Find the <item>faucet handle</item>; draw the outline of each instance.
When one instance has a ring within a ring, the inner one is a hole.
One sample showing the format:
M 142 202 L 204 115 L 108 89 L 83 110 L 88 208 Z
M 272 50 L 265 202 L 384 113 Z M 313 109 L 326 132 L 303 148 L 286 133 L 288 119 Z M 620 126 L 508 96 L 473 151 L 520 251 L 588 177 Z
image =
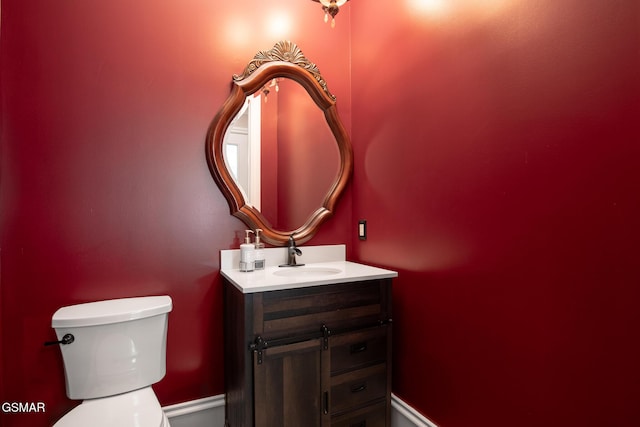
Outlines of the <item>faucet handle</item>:
M 298 264 L 295 257 L 302 255 L 302 251 L 297 247 L 295 241 L 294 236 L 292 233 L 289 237 L 288 246 L 288 251 L 287 249 L 288 255 L 288 260 L 286 264 L 283 264 L 278 267 L 297 267 L 305 265 L 303 264 Z
M 291 251 L 296 252 L 294 253 L 299 256 L 303 253 L 302 252 L 296 245 L 293 233 L 289 238 L 289 249 L 290 253 Z

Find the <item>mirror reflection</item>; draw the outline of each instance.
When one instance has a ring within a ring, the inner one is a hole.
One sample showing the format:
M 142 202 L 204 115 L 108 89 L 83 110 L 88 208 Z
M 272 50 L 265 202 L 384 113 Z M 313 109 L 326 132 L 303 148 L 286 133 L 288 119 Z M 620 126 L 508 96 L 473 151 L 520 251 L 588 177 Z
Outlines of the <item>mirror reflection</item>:
M 307 220 L 322 202 L 327 192 L 339 171 L 340 161 L 338 147 L 322 112 L 309 96 L 306 90 L 294 80 L 283 78 L 274 78 L 255 94 L 248 96 L 240 112 L 235 116 L 224 137 L 224 160 L 234 180 L 241 190 L 248 204 L 260 211 L 273 227 L 280 229 L 294 229 Z
M 251 229 L 262 228 L 263 241 L 275 245 L 285 245 L 291 235 L 300 244 L 312 238 L 323 222 L 333 215 L 336 205 L 348 182 L 353 168 L 353 155 L 350 140 L 338 114 L 335 99 L 316 65 L 308 60 L 294 42 L 280 41 L 270 51 L 259 51 L 246 67 L 241 75 L 234 75 L 231 93 L 210 125 L 206 140 L 207 162 L 213 177 L 229 204 L 231 214 L 239 218 Z

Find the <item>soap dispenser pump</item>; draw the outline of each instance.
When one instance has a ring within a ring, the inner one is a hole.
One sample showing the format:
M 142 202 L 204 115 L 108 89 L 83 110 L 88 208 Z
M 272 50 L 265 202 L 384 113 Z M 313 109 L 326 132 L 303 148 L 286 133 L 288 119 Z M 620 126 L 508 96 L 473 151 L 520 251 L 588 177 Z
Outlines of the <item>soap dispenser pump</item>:
M 249 272 L 254 271 L 255 267 L 255 245 L 251 243 L 251 239 L 249 234 L 254 232 L 251 230 L 245 230 L 245 242 L 240 245 L 240 264 L 239 269 L 243 272 Z
M 262 243 L 260 234 L 263 230 L 259 228 L 255 230 L 256 239 L 255 237 L 255 270 L 261 270 L 265 268 L 265 253 L 264 249 L 265 247 L 264 243 Z

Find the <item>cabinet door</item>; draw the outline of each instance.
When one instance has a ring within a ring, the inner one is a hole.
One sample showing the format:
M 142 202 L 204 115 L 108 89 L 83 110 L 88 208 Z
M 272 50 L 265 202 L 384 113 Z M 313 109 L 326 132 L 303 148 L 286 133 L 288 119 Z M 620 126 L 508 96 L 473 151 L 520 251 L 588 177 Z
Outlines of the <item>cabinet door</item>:
M 330 417 L 328 413 L 329 391 L 329 351 L 323 351 L 322 338 L 268 348 L 262 351 L 262 357 L 258 358 L 258 353 L 254 351 L 254 418 L 256 427 L 326 427 L 330 425 Z

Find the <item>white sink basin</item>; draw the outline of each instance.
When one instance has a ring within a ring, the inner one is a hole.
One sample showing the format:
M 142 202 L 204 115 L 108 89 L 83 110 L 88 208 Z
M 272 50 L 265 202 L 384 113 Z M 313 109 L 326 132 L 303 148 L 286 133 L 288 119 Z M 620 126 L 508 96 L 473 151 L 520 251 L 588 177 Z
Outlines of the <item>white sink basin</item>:
M 313 267 L 302 266 L 298 267 L 284 267 L 274 272 L 273 274 L 278 276 L 289 277 L 318 277 L 329 276 L 337 274 L 342 272 L 342 270 L 336 268 L 324 267 Z

